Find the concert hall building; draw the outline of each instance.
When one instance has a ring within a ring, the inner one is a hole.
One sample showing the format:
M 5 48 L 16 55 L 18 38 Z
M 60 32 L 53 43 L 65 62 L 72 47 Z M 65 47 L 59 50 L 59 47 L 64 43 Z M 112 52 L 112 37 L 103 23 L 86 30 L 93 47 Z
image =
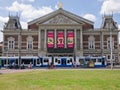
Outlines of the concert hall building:
M 88 20 L 63 9 L 64 8 L 59 8 L 59 9 L 53 12 L 41 17 L 35 19 L 29 22 L 28 23 L 28 29 L 24 30 L 21 26 L 20 21 L 18 16 L 14 16 L 10 15 L 9 17 L 9 21 L 5 24 L 5 26 L 3 30 L 3 49 L 2 56 L 13 56 L 11 57 L 18 56 L 74 56 L 72 57 L 79 56 L 106 56 L 107 60 L 110 60 L 111 49 L 110 48 L 110 37 L 111 35 L 112 45 L 112 50 L 113 60 L 119 60 L 118 54 L 119 52 L 119 43 L 118 32 L 119 32 L 117 23 L 113 20 L 113 16 L 111 15 L 104 15 L 102 18 L 101 26 L 99 29 L 95 29 L 94 26 L 94 22 Z

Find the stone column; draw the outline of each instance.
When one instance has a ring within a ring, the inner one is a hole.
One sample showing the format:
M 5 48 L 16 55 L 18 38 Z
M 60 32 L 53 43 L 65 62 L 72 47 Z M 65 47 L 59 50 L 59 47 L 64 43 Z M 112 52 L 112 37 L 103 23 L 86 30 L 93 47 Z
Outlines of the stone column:
M 46 35 L 47 31 L 47 29 L 43 30 L 45 31 L 44 36 L 44 49 L 46 52 L 46 42 L 47 38 L 46 40 L 47 35 L 46 37 L 47 33 Z
M 54 29 L 54 47 L 57 48 L 57 36 L 56 29 Z
M 77 47 L 77 43 L 76 40 L 77 42 L 76 30 L 75 28 L 74 31 L 74 46 L 75 50 Z
M 21 63 L 21 41 L 22 43 L 21 34 L 21 30 L 19 31 L 18 42 L 18 53 L 19 59 L 18 64 L 20 67 Z
M 38 51 L 42 50 L 41 49 L 41 30 L 39 28 L 38 35 Z
M 84 49 L 83 48 L 83 40 L 82 29 L 80 29 L 80 50 Z
M 65 28 L 64 33 L 64 48 L 67 48 L 67 41 L 66 38 L 67 40 L 67 35 L 66 34 L 67 30 Z

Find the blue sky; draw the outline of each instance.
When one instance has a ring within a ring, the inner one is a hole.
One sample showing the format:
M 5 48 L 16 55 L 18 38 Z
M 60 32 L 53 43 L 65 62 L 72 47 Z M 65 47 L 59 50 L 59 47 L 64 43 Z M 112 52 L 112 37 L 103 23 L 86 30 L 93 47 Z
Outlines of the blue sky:
M 0 3 L 0 29 L 2 30 L 4 23 L 8 21 L 8 19 L 9 11 L 12 15 L 16 15 L 17 12 L 19 12 L 20 16 L 20 20 L 23 28 L 27 28 L 27 22 L 34 19 L 42 16 L 49 13 L 54 11 L 57 10 L 57 4 L 60 2 L 64 3 L 63 4 L 63 9 L 67 10 L 68 11 L 73 13 L 90 20 L 94 22 L 94 27 L 96 28 L 100 28 L 102 20 L 102 16 L 104 13 L 107 14 L 111 14 L 113 11 L 113 15 L 114 19 L 118 24 L 120 27 L 120 0 L 1 0 Z M 0 41 L 2 41 L 2 33 L 0 33 Z

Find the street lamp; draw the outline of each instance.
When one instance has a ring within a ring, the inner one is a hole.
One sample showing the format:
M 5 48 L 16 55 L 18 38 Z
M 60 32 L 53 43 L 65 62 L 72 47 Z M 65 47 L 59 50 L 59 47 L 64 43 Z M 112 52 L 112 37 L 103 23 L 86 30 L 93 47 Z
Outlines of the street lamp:
M 9 63 L 8 59 L 9 61 L 8 56 L 8 47 L 5 47 L 4 50 L 6 53 L 6 67 L 8 67 L 8 61 Z
M 19 45 L 18 50 L 19 48 L 18 57 L 18 63 L 20 68 L 21 64 L 21 29 L 19 32 Z
M 112 58 L 113 60 L 112 56 L 113 57 L 112 53 L 113 55 L 112 51 L 113 47 L 112 49 L 113 46 L 112 41 L 112 26 L 110 21 L 110 59 L 111 65 L 111 69 L 113 69 L 113 61 Z

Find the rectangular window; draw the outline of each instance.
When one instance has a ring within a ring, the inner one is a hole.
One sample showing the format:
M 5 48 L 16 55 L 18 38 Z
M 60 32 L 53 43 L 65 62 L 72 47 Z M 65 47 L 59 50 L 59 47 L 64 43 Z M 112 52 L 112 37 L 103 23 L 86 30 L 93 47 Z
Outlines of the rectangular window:
M 90 41 L 89 44 L 89 49 L 94 49 L 94 41 Z
M 32 46 L 32 41 L 28 41 L 28 49 L 32 49 L 33 45 Z
M 14 49 L 14 41 L 9 41 L 9 49 Z

